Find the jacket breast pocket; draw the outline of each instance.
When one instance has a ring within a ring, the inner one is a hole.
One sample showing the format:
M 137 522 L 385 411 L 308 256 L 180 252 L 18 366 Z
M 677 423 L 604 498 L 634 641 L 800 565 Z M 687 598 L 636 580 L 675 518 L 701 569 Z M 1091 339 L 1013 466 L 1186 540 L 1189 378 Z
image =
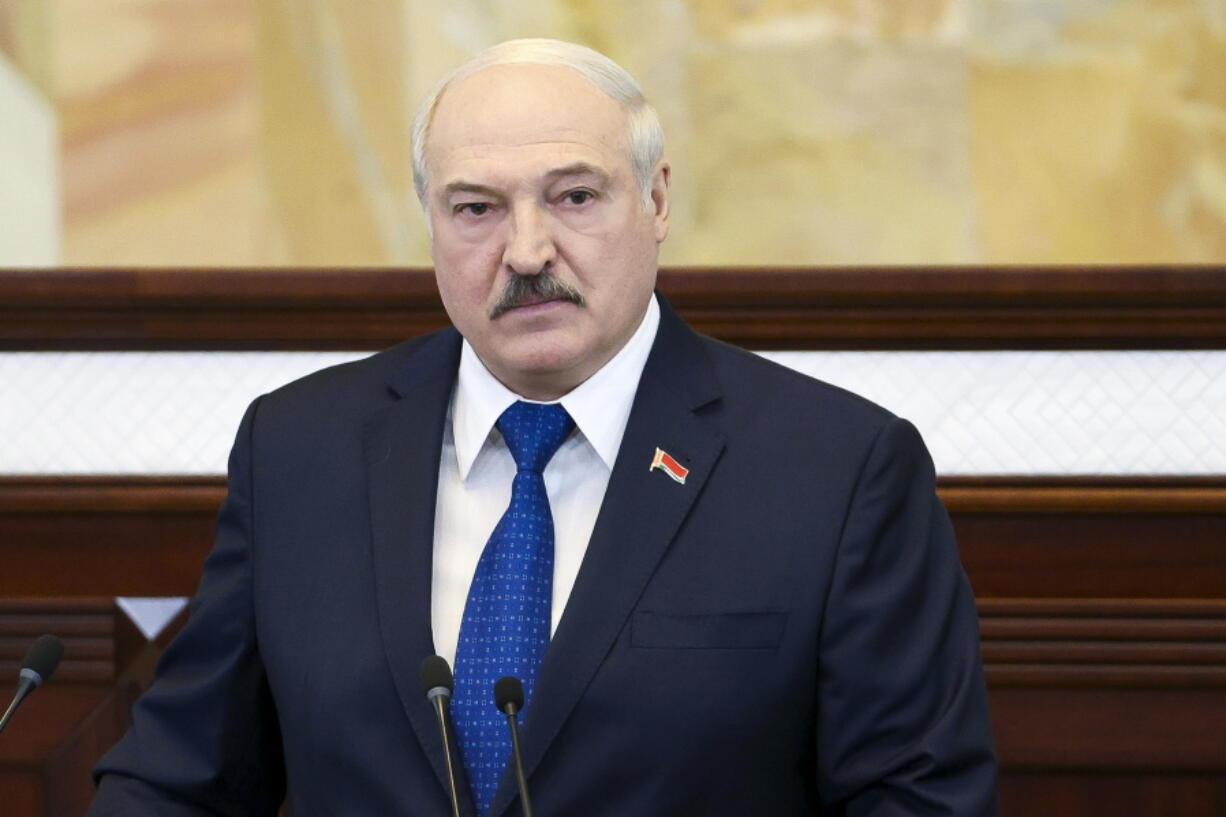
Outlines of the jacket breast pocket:
M 640 611 L 635 613 L 631 623 L 631 646 L 637 648 L 660 649 L 706 649 L 763 650 L 776 648 L 781 641 L 787 617 L 786 612 L 747 612 L 704 614 L 679 614 L 650 611 Z

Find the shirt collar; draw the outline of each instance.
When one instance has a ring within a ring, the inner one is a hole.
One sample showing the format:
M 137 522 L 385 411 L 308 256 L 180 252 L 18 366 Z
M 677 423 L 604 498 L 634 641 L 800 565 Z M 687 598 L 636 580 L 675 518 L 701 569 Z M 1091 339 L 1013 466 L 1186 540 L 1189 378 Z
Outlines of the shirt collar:
M 658 329 L 660 312 L 656 297 L 652 295 L 643 318 L 635 332 L 618 353 L 589 378 L 557 401 L 567 410 L 579 430 L 610 470 L 615 462 L 641 375 Z M 452 428 L 460 478 L 465 480 L 501 414 L 514 402 L 523 399 L 497 380 L 485 367 L 468 341 L 463 340 L 457 383 L 452 409 Z

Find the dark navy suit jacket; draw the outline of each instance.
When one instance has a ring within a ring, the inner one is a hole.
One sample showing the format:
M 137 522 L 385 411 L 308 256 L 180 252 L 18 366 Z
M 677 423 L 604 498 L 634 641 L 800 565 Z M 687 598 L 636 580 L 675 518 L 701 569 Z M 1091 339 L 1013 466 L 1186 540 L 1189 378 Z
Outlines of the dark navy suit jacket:
M 996 812 L 996 779 L 973 601 L 945 511 L 935 496 L 933 466 L 914 427 L 867 401 L 694 333 L 662 302 L 663 315 L 584 562 L 546 657 L 525 723 L 523 749 L 536 813 L 542 817 L 727 817 L 807 815 L 990 815 Z M 129 734 L 100 763 L 101 786 L 91 816 L 272 815 L 287 792 L 292 815 L 447 817 L 443 752 L 431 710 L 419 688 L 418 663 L 432 652 L 430 589 L 436 483 L 445 412 L 457 373 L 460 336 L 446 330 L 308 377 L 256 400 L 242 422 L 230 461 L 229 492 L 188 624 L 164 655 L 156 683 L 137 705 Z M 658 445 L 690 469 L 683 485 L 649 466 Z M 492 805 L 494 815 L 519 813 L 513 777 L 507 774 Z

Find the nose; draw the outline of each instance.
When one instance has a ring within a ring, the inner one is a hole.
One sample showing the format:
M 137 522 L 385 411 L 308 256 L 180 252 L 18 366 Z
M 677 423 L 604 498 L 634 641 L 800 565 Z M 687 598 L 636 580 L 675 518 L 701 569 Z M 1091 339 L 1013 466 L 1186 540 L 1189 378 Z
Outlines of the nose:
M 519 204 L 512 209 L 503 257 L 504 266 L 511 272 L 521 275 L 535 275 L 547 266 L 553 263 L 556 257 L 556 248 L 548 219 L 538 206 L 524 202 Z

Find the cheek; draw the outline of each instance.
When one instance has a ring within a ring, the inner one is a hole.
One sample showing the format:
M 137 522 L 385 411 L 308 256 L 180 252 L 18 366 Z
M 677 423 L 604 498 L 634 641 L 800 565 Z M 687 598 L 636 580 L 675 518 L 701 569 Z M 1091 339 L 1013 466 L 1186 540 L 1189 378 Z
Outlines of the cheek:
M 614 272 L 637 265 L 640 254 L 637 245 L 637 236 L 632 232 L 606 223 L 587 230 L 569 230 L 560 236 L 557 243 L 559 254 L 574 274 L 589 285 L 611 290 L 620 290 L 624 283 L 622 274 Z
M 483 299 L 495 284 L 501 263 L 501 256 L 487 247 L 456 245 L 440 246 L 436 243 L 433 254 L 437 282 L 440 292 L 445 297 L 462 298 L 466 300 Z
M 490 215 L 483 219 L 461 218 L 445 215 L 435 222 L 431 248 L 437 262 L 445 260 L 449 265 L 467 265 L 473 260 L 487 256 L 499 247 L 503 231 L 503 220 Z
M 610 217 L 606 209 L 598 207 L 586 207 L 569 209 L 563 208 L 556 211 L 554 217 L 559 230 L 564 234 L 570 233 L 586 237 L 593 240 L 598 240 L 611 232 L 616 232 L 616 228 L 610 226 Z
M 476 276 L 463 268 L 448 267 L 436 261 L 436 281 L 440 297 L 449 316 L 453 323 L 465 331 L 477 331 L 474 322 L 475 316 L 485 312 L 485 293 L 488 289 L 483 291 Z

